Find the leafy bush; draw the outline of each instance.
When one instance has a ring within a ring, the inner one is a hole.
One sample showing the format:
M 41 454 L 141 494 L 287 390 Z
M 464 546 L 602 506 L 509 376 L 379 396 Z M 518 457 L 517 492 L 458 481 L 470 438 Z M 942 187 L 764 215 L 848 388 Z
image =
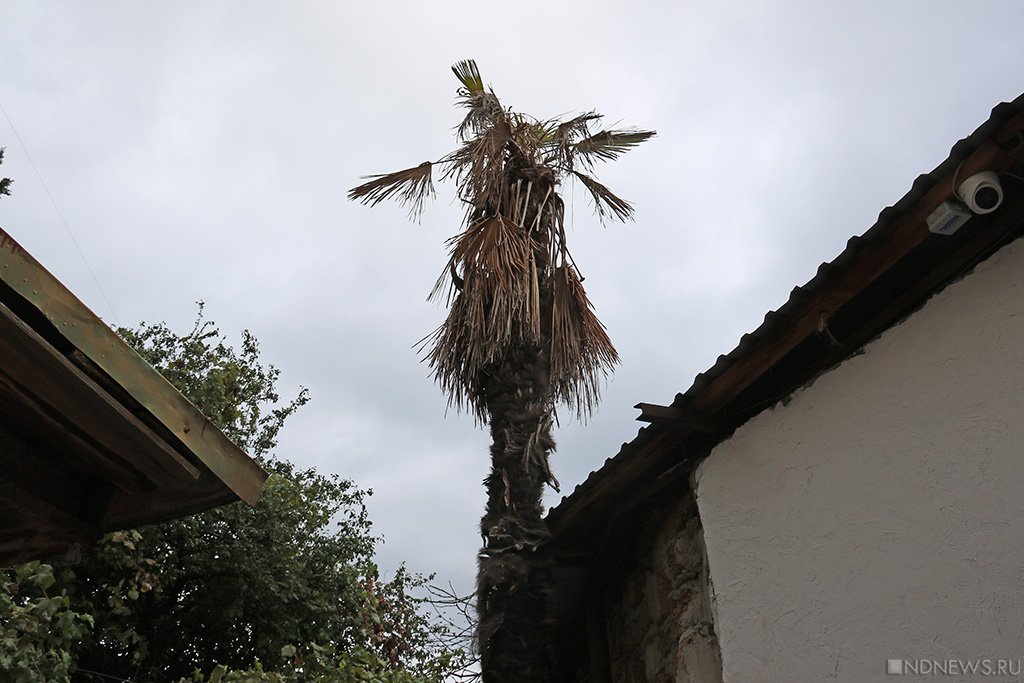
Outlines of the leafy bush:
M 245 331 L 239 351 L 229 346 L 213 323 L 205 320 L 201 304 L 193 330 L 180 336 L 162 323 L 119 332 L 235 442 L 263 464 L 271 475 L 255 508 L 238 502 L 175 521 L 108 534 L 76 562 L 33 563 L 5 571 L 0 600 L 0 673 L 10 673 L 17 683 L 74 681 L 158 681 L 296 683 L 300 681 L 398 683 L 440 681 L 463 664 L 463 654 L 444 645 L 443 628 L 430 623 L 421 612 L 421 601 L 411 595 L 428 580 L 401 568 L 384 580 L 372 559 L 376 542 L 364 503 L 371 492 L 359 489 L 352 481 L 298 467 L 271 455 L 284 420 L 309 400 L 305 390 L 283 405 L 276 390 L 279 370 L 261 363 L 257 340 Z

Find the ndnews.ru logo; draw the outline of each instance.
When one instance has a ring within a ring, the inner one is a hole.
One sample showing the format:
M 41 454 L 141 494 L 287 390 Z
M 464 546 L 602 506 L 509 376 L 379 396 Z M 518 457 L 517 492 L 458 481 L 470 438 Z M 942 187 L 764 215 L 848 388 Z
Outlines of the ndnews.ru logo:
M 892 675 L 949 676 L 962 676 L 966 675 L 985 676 L 1020 676 L 1022 671 L 1022 659 L 999 659 L 981 658 L 979 659 L 888 659 L 886 665 L 886 673 Z

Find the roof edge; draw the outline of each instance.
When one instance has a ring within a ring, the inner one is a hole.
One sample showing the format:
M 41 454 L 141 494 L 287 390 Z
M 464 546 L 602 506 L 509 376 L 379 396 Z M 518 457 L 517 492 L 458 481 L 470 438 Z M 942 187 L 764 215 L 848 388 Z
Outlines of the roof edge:
M 771 406 L 774 401 L 737 413 L 733 400 L 772 369 L 800 343 L 814 335 L 831 335 L 829 317 L 930 238 L 925 221 L 930 212 L 953 194 L 953 178 L 964 178 L 981 170 L 1005 170 L 1024 161 L 1024 94 L 1010 102 L 997 104 L 988 120 L 970 135 L 955 144 L 946 160 L 931 172 L 916 179 L 911 188 L 897 203 L 881 211 L 877 222 L 861 236 L 850 238 L 846 248 L 831 262 L 822 264 L 813 278 L 802 287 L 796 287 L 785 304 L 775 311 L 770 311 L 756 330 L 743 336 L 738 345 L 706 371 L 697 375 L 689 389 L 677 395 L 670 406 L 640 404 L 642 421 L 651 422 L 551 510 L 546 518 L 557 538 L 590 510 L 600 508 L 599 499 L 618 496 L 623 486 L 642 478 L 651 478 L 666 450 L 678 450 L 680 463 L 670 464 L 674 473 L 686 460 L 691 466 L 704 455 L 742 423 Z M 879 329 L 865 330 L 845 341 L 822 355 L 820 372 L 841 363 L 869 341 L 920 305 L 908 299 L 900 310 L 889 306 L 870 321 Z M 950 280 L 930 277 L 918 294 L 938 291 Z M 983 235 L 994 244 L 1001 224 L 1021 217 L 1009 216 Z M 807 383 L 805 378 L 786 387 L 783 397 Z M 709 435 L 708 425 L 718 427 Z M 980 255 L 987 243 L 976 248 Z
M 210 422 L 208 418 L 33 257 L 4 229 L 0 227 L 0 279 L 42 315 L 65 340 L 108 376 L 160 422 L 238 497 L 251 505 L 256 505 L 268 474 L 262 468 Z

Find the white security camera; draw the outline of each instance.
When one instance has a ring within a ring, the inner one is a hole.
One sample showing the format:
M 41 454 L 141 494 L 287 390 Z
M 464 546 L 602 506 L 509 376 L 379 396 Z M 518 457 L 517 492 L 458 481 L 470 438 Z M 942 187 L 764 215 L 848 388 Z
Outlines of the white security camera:
M 960 198 L 970 209 L 974 214 L 987 214 L 997 209 L 1003 201 L 1003 192 L 997 174 L 992 171 L 984 171 L 971 176 L 961 183 L 957 191 Z

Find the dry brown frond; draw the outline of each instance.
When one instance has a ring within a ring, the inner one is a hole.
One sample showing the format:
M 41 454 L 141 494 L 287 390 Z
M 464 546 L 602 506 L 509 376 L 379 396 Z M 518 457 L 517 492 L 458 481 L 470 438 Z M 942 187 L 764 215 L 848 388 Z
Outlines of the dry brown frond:
M 506 117 L 501 117 L 481 136 L 483 148 L 483 153 L 487 155 L 490 159 L 495 161 L 500 160 L 503 151 L 505 147 L 512 139 L 512 130 Z
M 633 208 L 630 203 L 614 194 L 605 186 L 592 177 L 577 171 L 572 171 L 573 175 L 579 179 L 591 194 L 595 204 L 595 209 L 602 222 L 612 215 L 624 222 L 628 219 L 632 218 Z
M 596 161 L 607 161 L 614 160 L 623 154 L 654 136 L 657 132 L 635 129 L 618 129 L 601 131 L 576 143 L 572 149 L 572 155 L 579 158 L 587 167 L 592 168 Z
M 517 344 L 538 342 L 540 334 L 539 287 L 532 240 L 518 225 L 501 215 L 483 218 L 447 242 L 451 252 L 449 263 L 432 290 L 431 299 L 440 298 L 446 291 L 450 306 L 449 315 L 443 324 L 420 344 L 429 349 L 427 360 L 438 382 L 457 408 L 470 407 L 483 420 L 487 411 L 479 394 L 481 374 Z M 463 274 L 461 290 L 450 284 L 449 271 L 454 268 Z
M 465 272 L 483 272 L 494 277 L 494 283 L 504 293 L 509 291 L 512 283 L 527 271 L 532 255 L 530 241 L 518 225 L 501 215 L 496 215 L 482 219 L 448 241 L 452 261 Z
M 565 402 L 580 417 L 587 417 L 599 403 L 601 383 L 618 362 L 619 357 L 601 322 L 596 316 L 576 270 L 567 264 L 554 269 L 551 277 L 552 293 L 550 343 L 551 380 L 556 399 Z
M 545 163 L 553 163 L 567 171 L 571 171 L 574 164 L 573 151 L 572 146 L 575 139 L 589 134 L 589 123 L 604 118 L 601 114 L 591 111 L 576 116 L 566 121 L 558 123 L 551 138 L 546 145 L 546 149 L 554 150 L 544 159 Z
M 556 130 L 556 141 L 560 144 L 567 143 L 579 136 L 588 134 L 589 130 L 589 123 L 593 121 L 600 120 L 604 116 L 593 111 L 591 111 L 576 116 L 573 118 L 559 124 Z
M 426 197 L 434 195 L 432 180 L 432 163 L 428 161 L 415 167 L 392 173 L 368 176 L 371 180 L 349 191 L 348 198 L 372 206 L 395 195 L 401 205 L 409 207 L 410 218 L 417 219 L 422 214 L 423 202 Z
M 503 178 L 506 149 L 517 150 L 509 123 L 504 117 L 500 117 L 478 135 L 470 139 L 440 161 L 446 168 L 442 180 L 454 179 L 460 199 L 472 206 L 468 220 L 478 218 L 482 213 L 494 215 L 502 210 L 501 196 L 504 186 Z
M 456 129 L 457 137 L 461 140 L 465 141 L 485 130 L 504 114 L 501 104 L 492 91 L 469 97 L 464 97 L 461 101 L 461 105 L 469 109 L 464 119 Z

